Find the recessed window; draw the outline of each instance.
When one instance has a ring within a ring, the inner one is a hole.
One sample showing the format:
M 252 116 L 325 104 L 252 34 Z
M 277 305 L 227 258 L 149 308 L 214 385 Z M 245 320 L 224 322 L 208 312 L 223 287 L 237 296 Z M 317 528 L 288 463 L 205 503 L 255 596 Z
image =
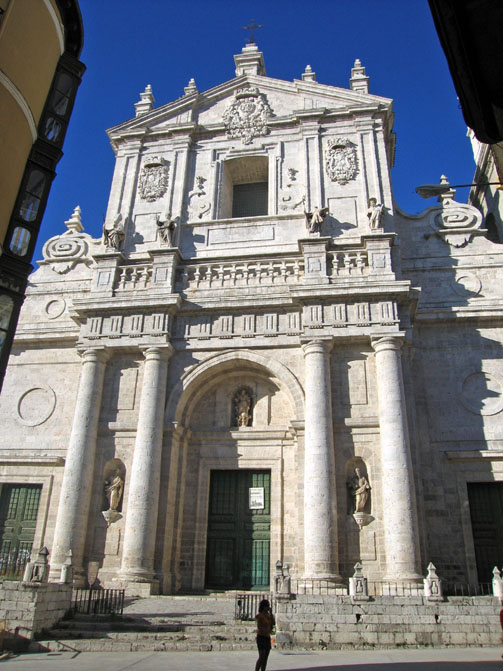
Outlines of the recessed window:
M 12 298 L 4 294 L 0 296 L 0 352 L 6 337 L 9 324 L 14 304 Z
M 59 137 L 61 132 L 62 126 L 61 122 L 53 117 L 49 117 L 45 123 L 44 133 L 44 137 L 51 142 L 55 142 Z
M 33 170 L 28 179 L 26 188 L 23 196 L 19 213 L 22 218 L 27 222 L 31 222 L 35 220 L 37 216 L 40 203 L 43 193 L 46 179 L 44 173 L 38 170 Z
M 16 227 L 13 232 L 13 234 L 9 246 L 10 251 L 11 251 L 18 256 L 25 256 L 28 250 L 30 240 L 31 236 L 30 232 L 26 229 L 22 227 Z
M 225 162 L 220 188 L 219 211 L 219 219 L 266 216 L 268 212 L 269 191 L 268 186 L 269 181 L 268 168 L 269 161 L 267 156 L 252 156 L 232 159 Z
M 51 99 L 51 109 L 57 114 L 62 116 L 66 114 L 73 88 L 73 81 L 71 77 L 64 73 L 60 73 L 57 77 Z

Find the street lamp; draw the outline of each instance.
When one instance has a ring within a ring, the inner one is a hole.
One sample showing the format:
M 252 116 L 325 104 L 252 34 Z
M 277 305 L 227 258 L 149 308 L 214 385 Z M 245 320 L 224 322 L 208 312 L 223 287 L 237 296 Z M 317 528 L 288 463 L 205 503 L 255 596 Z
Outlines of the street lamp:
M 503 189 L 503 184 L 500 182 L 486 182 L 467 184 L 450 185 L 443 176 L 440 184 L 427 184 L 418 186 L 415 190 L 418 195 L 423 198 L 429 198 L 445 194 L 455 188 L 466 187 L 479 186 L 496 185 Z

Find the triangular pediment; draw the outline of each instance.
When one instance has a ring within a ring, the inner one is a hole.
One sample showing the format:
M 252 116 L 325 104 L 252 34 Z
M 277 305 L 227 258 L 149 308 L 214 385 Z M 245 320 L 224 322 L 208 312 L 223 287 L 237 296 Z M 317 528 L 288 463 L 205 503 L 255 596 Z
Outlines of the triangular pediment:
M 225 113 L 242 94 L 247 89 L 257 92 L 256 100 L 268 110 L 267 114 L 271 120 L 293 121 L 297 118 L 349 111 L 355 109 L 390 109 L 392 104 L 390 99 L 362 92 L 327 85 L 312 81 L 295 80 L 291 82 L 257 75 L 242 75 L 205 91 L 191 93 L 116 126 L 107 131 L 113 144 L 122 137 L 180 131 L 191 128 L 210 129 L 223 125 Z

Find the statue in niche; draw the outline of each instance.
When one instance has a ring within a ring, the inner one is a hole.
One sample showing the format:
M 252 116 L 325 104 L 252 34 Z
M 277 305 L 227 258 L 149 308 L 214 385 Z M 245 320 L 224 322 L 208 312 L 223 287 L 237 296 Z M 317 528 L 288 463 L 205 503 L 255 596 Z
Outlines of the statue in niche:
M 173 247 L 174 235 L 176 228 L 176 218 L 172 220 L 169 214 L 165 220 L 161 220 L 159 215 L 157 215 L 156 222 L 158 232 L 158 236 L 160 240 L 164 243 L 168 244 L 169 247 Z
M 124 482 L 121 476 L 119 469 L 116 469 L 113 475 L 105 483 L 105 492 L 109 505 L 109 511 L 117 512 L 119 507 L 123 492 Z
M 237 426 L 241 427 L 251 426 L 251 396 L 247 389 L 241 388 L 236 394 L 234 398 L 235 420 Z
M 368 201 L 368 208 L 367 215 L 369 219 L 369 224 L 371 229 L 374 230 L 380 227 L 382 215 L 384 214 L 384 206 L 378 203 L 376 198 L 370 198 Z
M 103 242 L 107 250 L 111 250 L 118 251 L 122 242 L 125 238 L 124 223 L 122 220 L 122 215 L 119 213 L 115 218 L 112 224 L 105 222 L 103 226 Z
M 355 470 L 355 475 L 348 484 L 352 494 L 355 499 L 355 506 L 354 513 L 364 513 L 368 501 L 371 488 L 367 479 L 362 473 L 358 466 Z
M 307 212 L 304 210 L 306 226 L 310 234 L 319 234 L 321 231 L 321 227 L 328 211 L 328 208 L 324 208 L 320 209 L 316 206 L 312 212 Z

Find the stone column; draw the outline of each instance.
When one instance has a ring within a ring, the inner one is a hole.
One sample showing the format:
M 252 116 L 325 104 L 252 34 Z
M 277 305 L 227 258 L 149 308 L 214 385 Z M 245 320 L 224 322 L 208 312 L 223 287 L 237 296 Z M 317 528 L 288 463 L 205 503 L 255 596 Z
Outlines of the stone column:
M 329 357 L 330 343 L 322 340 L 315 340 L 303 345 L 305 360 L 305 460 L 304 483 L 304 574 L 306 578 L 325 578 L 330 580 L 339 581 L 336 546 L 337 540 L 337 532 L 334 473 L 333 430 Z
M 401 359 L 402 338 L 391 336 L 386 336 L 373 341 L 372 345 L 376 353 L 376 369 L 381 447 L 383 518 L 385 537 L 386 563 L 386 580 L 422 580 L 419 570 L 420 564 L 418 546 L 417 513 L 409 443 L 409 438 Z
M 85 585 L 87 577 L 82 566 L 93 480 L 98 424 L 102 395 L 104 375 L 108 354 L 104 348 L 89 348 L 82 353 L 82 368 L 76 402 L 71 434 L 67 451 L 51 556 L 51 577 L 59 578 L 60 572 L 69 550 L 72 552 L 76 585 Z
M 134 452 L 131 468 L 126 512 L 124 540 L 120 578 L 128 583 L 128 593 L 142 595 L 155 593 L 158 586 L 154 578 L 154 561 L 160 488 L 160 477 L 168 362 L 172 347 L 149 347 L 144 353 L 145 357 L 139 415 Z M 139 585 L 145 583 L 144 588 Z

